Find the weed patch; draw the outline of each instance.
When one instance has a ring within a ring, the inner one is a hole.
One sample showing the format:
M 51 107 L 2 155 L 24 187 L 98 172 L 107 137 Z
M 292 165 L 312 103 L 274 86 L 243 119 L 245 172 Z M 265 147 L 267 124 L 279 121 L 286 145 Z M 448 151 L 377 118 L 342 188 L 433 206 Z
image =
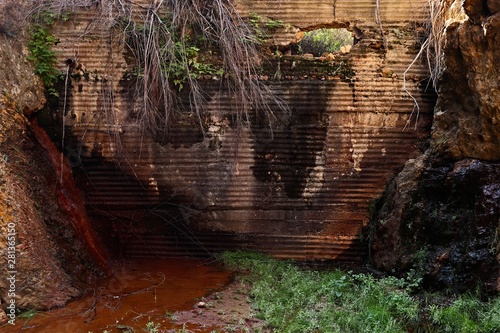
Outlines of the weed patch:
M 244 272 L 241 277 L 252 285 L 251 298 L 259 319 L 265 320 L 269 328 L 277 332 L 406 332 L 498 332 L 500 328 L 500 300 L 496 298 L 489 302 L 484 302 L 477 296 L 463 295 L 450 305 L 423 305 L 418 298 L 418 281 L 393 277 L 376 278 L 369 274 L 357 274 L 338 270 L 321 272 L 301 269 L 290 262 L 281 262 L 256 253 L 232 252 L 219 256 L 226 266 Z
M 58 97 L 58 93 L 55 87 L 57 82 L 62 79 L 62 74 L 60 70 L 56 68 L 57 60 L 56 53 L 52 50 L 52 46 L 56 44 L 57 40 L 52 34 L 50 28 L 53 23 L 58 19 L 65 20 L 69 18 L 67 15 L 59 15 L 46 11 L 41 11 L 32 17 L 34 22 L 29 29 L 30 39 L 28 42 L 28 49 L 30 53 L 28 60 L 34 63 L 35 68 L 35 72 L 41 79 L 44 84 L 48 94 L 51 96 Z
M 500 298 L 496 298 L 487 302 L 482 302 L 477 295 L 469 294 L 462 295 L 449 306 L 431 306 L 429 309 L 431 321 L 437 332 L 461 332 L 465 333 L 488 332 L 496 332 L 500 331 Z

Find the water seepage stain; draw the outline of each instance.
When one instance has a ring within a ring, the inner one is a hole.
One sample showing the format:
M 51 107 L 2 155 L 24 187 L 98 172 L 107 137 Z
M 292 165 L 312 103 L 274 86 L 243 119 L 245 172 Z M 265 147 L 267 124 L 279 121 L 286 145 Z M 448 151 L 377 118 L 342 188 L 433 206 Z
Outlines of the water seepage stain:
M 71 302 L 64 308 L 38 313 L 31 320 L 18 315 L 15 326 L 8 325 L 0 328 L 0 333 L 13 332 L 40 333 L 69 332 L 75 333 L 130 332 L 151 331 L 146 329 L 149 322 L 159 326 L 158 332 L 173 332 L 183 327 L 183 322 L 176 322 L 173 312 L 192 309 L 194 304 L 209 293 L 222 288 L 231 282 L 232 274 L 216 265 L 193 259 L 159 259 L 130 262 L 120 262 L 112 265 L 112 275 L 86 290 L 83 297 Z M 210 332 L 221 328 L 205 325 L 186 324 L 185 328 L 192 332 Z
M 58 150 L 46 132 L 38 124 L 37 118 L 33 117 L 30 120 L 31 130 L 39 143 L 44 149 L 53 167 L 58 179 L 56 186 L 60 207 L 68 215 L 77 234 L 86 245 L 89 252 L 102 270 L 106 271 L 107 261 L 108 255 L 103 245 L 91 225 L 87 215 L 83 199 L 74 181 L 70 166 L 67 161 Z

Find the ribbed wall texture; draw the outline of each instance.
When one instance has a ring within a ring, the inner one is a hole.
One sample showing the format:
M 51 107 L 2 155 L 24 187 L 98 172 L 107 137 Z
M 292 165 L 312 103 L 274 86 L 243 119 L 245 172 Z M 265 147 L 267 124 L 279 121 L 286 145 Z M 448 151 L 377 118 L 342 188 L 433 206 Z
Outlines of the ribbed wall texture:
M 203 254 L 234 248 L 255 249 L 267 252 L 277 257 L 311 260 L 317 259 L 359 263 L 363 258 L 362 229 L 368 223 L 370 202 L 381 194 L 388 182 L 409 158 L 415 157 L 429 132 L 434 94 L 424 92 L 426 71 L 419 60 L 407 72 L 406 88 L 419 103 L 418 122 L 414 100 L 404 89 L 403 75 L 417 53 L 422 35 L 421 26 L 425 18 L 424 1 L 381 1 L 379 12 L 382 26 L 376 24 L 376 1 L 310 1 L 242 0 L 236 5 L 244 17 L 252 13 L 284 22 L 288 25 L 273 35 L 276 44 L 285 45 L 299 32 L 323 26 L 357 28 L 363 31 L 364 37 L 348 54 L 336 55 L 335 59 L 349 64 L 352 75 L 345 77 L 325 70 L 330 64 L 325 60 L 289 56 L 267 62 L 262 78 L 275 94 L 288 103 L 292 112 L 289 122 L 270 136 L 267 130 L 256 125 L 249 131 L 238 132 L 217 114 L 230 115 L 234 112 L 230 97 L 222 91 L 218 80 L 205 80 L 203 86 L 209 101 L 208 110 L 214 114 L 205 121 L 206 135 L 200 130 L 196 117 L 188 113 L 179 117 L 167 141 L 160 144 L 141 132 L 129 115 L 131 105 L 124 74 L 130 67 L 125 58 L 123 36 L 109 27 L 97 28 L 91 24 L 100 10 L 93 8 L 80 11 L 70 21 L 56 28 L 61 64 L 68 58 L 77 58 L 86 67 L 87 77 L 80 80 L 72 79 L 67 91 L 64 149 L 74 166 L 91 214 L 102 233 L 119 239 L 119 248 L 128 256 Z M 381 34 L 382 29 L 385 33 L 387 50 Z M 405 127 L 413 112 L 411 124 Z

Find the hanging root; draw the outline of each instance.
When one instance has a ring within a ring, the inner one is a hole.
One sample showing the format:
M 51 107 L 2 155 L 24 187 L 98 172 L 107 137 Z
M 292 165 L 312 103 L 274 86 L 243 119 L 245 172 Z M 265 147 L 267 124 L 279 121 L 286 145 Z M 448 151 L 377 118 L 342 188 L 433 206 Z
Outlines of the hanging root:
M 189 100 L 187 107 L 197 115 L 201 126 L 203 117 L 206 113 L 206 99 L 199 81 L 200 72 L 199 65 L 211 66 L 198 61 L 198 50 L 194 45 L 192 38 L 202 39 L 207 48 L 214 49 L 218 55 L 215 59 L 219 68 L 214 68 L 221 80 L 221 89 L 230 96 L 234 112 L 233 117 L 236 126 L 249 127 L 252 116 L 261 117 L 272 128 L 285 121 L 289 111 L 285 103 L 273 95 L 269 87 L 258 80 L 258 70 L 260 66 L 260 59 L 257 49 L 258 42 L 250 28 L 239 15 L 231 0 L 153 0 L 147 5 L 141 5 L 129 0 L 113 0 L 107 1 L 85 0 L 34 0 L 31 14 L 42 11 L 50 12 L 56 15 L 77 11 L 83 8 L 99 7 L 98 13 L 84 33 L 88 33 L 98 28 L 107 28 L 115 34 L 119 28 L 126 37 L 127 44 L 135 60 L 135 117 L 141 129 L 154 135 L 165 135 L 171 123 L 172 117 L 187 106 L 181 102 L 179 91 L 189 88 Z
M 426 8 L 428 13 L 428 19 L 425 26 L 427 33 L 427 38 L 422 44 L 420 50 L 405 71 L 403 75 L 403 90 L 414 100 L 414 107 L 408 119 L 404 129 L 408 127 L 412 119 L 415 115 L 415 130 L 417 127 L 420 110 L 419 103 L 407 88 L 407 73 L 417 61 L 419 59 L 424 56 L 428 66 L 430 81 L 434 87 L 437 87 L 439 79 L 445 70 L 446 66 L 444 59 L 443 49 L 445 40 L 445 28 L 452 22 L 464 20 L 466 17 L 461 6 L 461 1 L 457 0 L 428 0 Z
M 388 43 L 382 24 L 380 16 L 380 0 L 376 0 L 375 12 L 375 16 L 376 24 L 378 25 L 382 38 L 383 38 L 384 50 L 388 51 Z
M 251 112 L 263 113 L 271 127 L 280 122 L 288 110 L 282 101 L 273 96 L 268 86 L 258 81 L 259 55 L 256 48 L 257 42 L 251 30 L 238 14 L 230 0 L 170 0 L 148 7 L 142 27 L 129 29 L 129 46 L 135 57 L 139 69 L 136 92 L 142 104 L 138 109 L 137 118 L 141 127 L 157 135 L 164 135 L 174 114 L 182 110 L 182 105 L 178 97 L 179 93 L 185 86 L 189 87 L 189 108 L 197 114 L 201 127 L 203 116 L 206 111 L 206 100 L 196 72 L 196 66 L 212 66 L 198 63 L 197 54 L 199 49 L 193 46 L 192 38 L 203 39 L 207 49 L 216 49 L 220 58 L 217 71 L 221 79 L 221 89 L 225 89 L 231 98 L 236 126 L 250 127 Z

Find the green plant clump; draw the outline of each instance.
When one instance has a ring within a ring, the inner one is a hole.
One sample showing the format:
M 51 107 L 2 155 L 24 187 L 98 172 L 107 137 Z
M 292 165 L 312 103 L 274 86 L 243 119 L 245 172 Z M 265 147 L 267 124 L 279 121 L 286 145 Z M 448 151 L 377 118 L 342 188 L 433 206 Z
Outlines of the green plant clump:
M 38 311 L 35 309 L 29 309 L 19 314 L 18 317 L 26 320 L 27 321 L 28 321 L 32 319 L 38 315 Z
M 160 328 L 160 324 L 152 321 L 148 321 L 145 328 L 143 330 L 144 332 L 151 333 L 158 333 Z
M 249 128 L 251 119 L 256 115 L 262 115 L 268 122 L 271 130 L 288 118 L 289 110 L 285 103 L 279 98 L 275 96 L 269 87 L 258 80 L 260 64 L 254 35 L 248 25 L 239 15 L 232 1 L 227 0 L 201 1 L 177 1 L 162 2 L 158 6 L 149 8 L 142 20 L 134 19 L 130 16 L 116 20 L 114 28 L 126 33 L 130 58 L 135 64 L 136 70 L 131 77 L 135 80 L 134 99 L 139 101 L 134 115 L 140 127 L 160 140 L 164 139 L 169 129 L 169 124 L 175 117 L 175 113 L 191 112 L 196 115 L 202 128 L 205 117 L 208 111 L 207 95 L 202 86 L 201 77 L 216 75 L 220 83 L 220 90 L 234 96 L 231 100 L 231 108 L 235 111 L 232 117 L 233 125 Z M 187 86 L 188 93 L 178 93 Z
M 331 53 L 340 51 L 341 47 L 352 44 L 353 40 L 352 34 L 345 29 L 328 29 L 324 28 L 307 32 L 302 40 L 299 44 L 299 49 L 301 49 L 303 53 L 311 53 L 317 56 L 319 56 L 326 52 Z
M 489 303 L 481 302 L 478 297 L 466 297 L 460 298 L 450 306 L 427 306 L 421 305 L 416 293 L 419 281 L 412 281 L 412 278 L 403 279 L 392 277 L 376 278 L 369 274 L 357 274 L 338 270 L 321 272 L 301 269 L 291 263 L 276 261 L 259 254 L 236 252 L 222 254 L 221 259 L 228 267 L 249 272 L 242 277 L 248 280 L 252 286 L 251 294 L 252 302 L 258 313 L 257 317 L 265 321 L 274 332 L 341 332 L 366 333 L 377 332 L 500 332 L 500 300 L 496 299 Z
M 257 44 L 261 44 L 265 42 L 271 38 L 271 34 L 269 34 L 277 29 L 286 27 L 285 23 L 281 20 L 277 20 L 263 17 L 255 13 L 251 13 L 248 18 L 248 22 L 253 32 L 255 37 L 255 41 Z
M 496 298 L 488 302 L 482 302 L 477 295 L 469 294 L 461 295 L 461 296 L 449 306 L 431 306 L 429 311 L 432 324 L 437 327 L 436 332 L 459 332 L 463 333 L 492 332 L 500 332 L 500 298 Z
M 179 27 L 172 23 L 172 13 L 163 17 L 159 17 L 161 24 L 151 27 L 138 27 L 132 28 L 131 23 L 123 20 L 118 22 L 117 27 L 122 24 L 128 27 L 126 30 L 129 36 L 128 45 L 136 54 L 138 62 L 137 67 L 134 74 L 143 80 L 146 74 L 144 66 L 149 66 L 147 57 L 149 56 L 148 52 L 156 51 L 161 62 L 160 74 L 176 87 L 180 91 L 184 88 L 185 84 L 193 80 L 198 79 L 204 75 L 215 75 L 220 76 L 224 74 L 223 69 L 213 64 L 200 59 L 200 44 L 206 47 L 207 41 L 202 35 L 195 38 L 188 34 L 183 34 L 180 32 L 187 29 L 191 31 L 192 27 Z M 153 35 L 156 43 L 158 44 L 156 49 L 146 51 L 141 49 Z
M 167 64 L 164 69 L 166 72 L 170 71 L 172 83 L 178 87 L 179 91 L 182 90 L 185 84 L 188 80 L 188 76 L 193 79 L 197 79 L 204 75 L 216 75 L 220 76 L 224 74 L 223 68 L 217 68 L 211 64 L 202 62 L 198 60 L 200 48 L 191 43 L 189 37 L 185 37 L 183 42 L 179 39 L 175 42 L 174 55 L 174 60 Z M 168 56 L 162 55 L 166 58 Z
M 58 97 L 58 93 L 55 87 L 57 83 L 61 78 L 62 74 L 60 70 L 56 68 L 57 61 L 56 52 L 52 50 L 52 46 L 57 42 L 57 38 L 53 36 L 50 30 L 50 26 L 54 23 L 58 16 L 49 12 L 40 12 L 34 19 L 35 23 L 29 28 L 30 38 L 28 42 L 28 49 L 30 53 L 27 59 L 35 64 L 35 72 L 42 80 L 50 96 Z M 63 17 L 62 20 L 67 20 L 67 17 Z

